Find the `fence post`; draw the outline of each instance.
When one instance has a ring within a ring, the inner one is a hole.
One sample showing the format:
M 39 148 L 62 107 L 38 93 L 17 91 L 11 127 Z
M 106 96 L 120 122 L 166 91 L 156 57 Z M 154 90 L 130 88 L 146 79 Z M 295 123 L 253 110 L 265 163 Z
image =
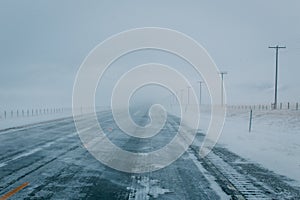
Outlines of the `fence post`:
M 290 107 L 290 103 L 288 101 L 288 105 L 287 103 L 288 106 L 288 110 Z
M 6 120 L 6 111 L 4 111 L 4 117 Z
M 251 132 L 252 124 L 252 109 L 250 110 L 250 114 L 249 127 L 249 132 Z
M 282 109 L 282 103 L 280 103 L 280 109 Z
M 298 101 L 296 104 L 296 110 L 298 110 Z

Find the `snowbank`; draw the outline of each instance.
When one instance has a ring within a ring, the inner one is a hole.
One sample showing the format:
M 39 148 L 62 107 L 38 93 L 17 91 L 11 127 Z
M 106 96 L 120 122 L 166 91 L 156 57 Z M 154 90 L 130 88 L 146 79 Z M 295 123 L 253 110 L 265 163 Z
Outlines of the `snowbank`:
M 260 164 L 266 168 L 271 170 L 277 173 L 298 181 L 297 186 L 300 182 L 300 111 L 292 110 L 265 110 L 263 111 L 253 110 L 253 114 L 252 131 L 249 133 L 248 129 L 249 125 L 249 110 L 237 110 L 229 109 L 227 112 L 227 116 L 223 131 L 218 143 L 226 147 L 235 153 L 245 158 Z

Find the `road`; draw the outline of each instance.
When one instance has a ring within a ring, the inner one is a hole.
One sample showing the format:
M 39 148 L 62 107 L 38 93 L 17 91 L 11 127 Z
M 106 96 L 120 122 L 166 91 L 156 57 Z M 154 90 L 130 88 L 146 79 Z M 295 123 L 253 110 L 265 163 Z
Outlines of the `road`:
M 28 181 L 29 185 L 14 194 L 10 199 L 138 199 L 163 199 L 167 200 L 198 199 L 300 199 L 300 188 L 291 184 L 291 180 L 276 174 L 254 163 L 248 161 L 220 146 L 216 146 L 210 154 L 204 158 L 198 156 L 199 145 L 205 136 L 199 129 L 194 143 L 180 158 L 170 165 L 158 171 L 140 174 L 133 174 L 117 171 L 102 164 L 97 160 L 83 147 L 75 128 L 73 118 L 64 118 L 43 123 L 0 131 L 0 197 Z M 131 137 L 123 133 L 114 122 L 110 111 L 98 112 L 98 118 L 102 127 L 111 141 L 118 146 L 129 151 L 138 152 L 145 152 L 160 148 L 170 141 L 174 136 L 180 121 L 176 116 L 168 115 L 167 121 L 160 133 L 150 139 L 142 139 Z M 147 114 L 137 116 L 134 120 L 141 124 L 146 124 L 148 120 Z M 87 127 L 93 128 L 95 124 L 90 124 L 87 117 L 86 121 Z

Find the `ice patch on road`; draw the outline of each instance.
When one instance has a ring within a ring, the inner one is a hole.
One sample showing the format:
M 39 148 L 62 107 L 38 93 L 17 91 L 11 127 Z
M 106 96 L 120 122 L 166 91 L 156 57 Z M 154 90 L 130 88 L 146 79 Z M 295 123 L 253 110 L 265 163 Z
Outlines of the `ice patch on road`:
M 157 198 L 161 195 L 172 192 L 170 190 L 162 188 L 159 185 L 159 181 L 157 180 L 152 180 L 148 178 L 150 177 L 144 176 L 132 176 L 133 181 L 132 186 L 127 188 L 130 192 L 129 196 L 129 200 L 149 200 L 151 196 L 151 198 Z
M 33 149 L 28 151 L 24 153 L 22 153 L 14 157 L 13 158 L 1 163 L 0 164 L 0 168 L 5 166 L 11 162 L 21 158 L 26 157 L 35 153 L 44 149 L 45 148 L 49 147 L 54 144 L 62 140 L 64 140 L 68 138 L 72 137 L 76 135 L 76 131 L 75 133 L 72 133 L 64 137 L 56 139 L 56 140 L 49 142 L 48 142 L 45 144 Z
M 77 133 L 76 131 L 65 136 L 54 140 L 46 143 L 42 145 L 28 151 L 24 153 L 22 153 L 8 160 L 1 163 L 0 164 L 0 168 L 5 166 L 9 164 L 11 162 L 21 158 L 26 157 L 42 150 L 49 147 L 54 144 L 60 141 L 65 140 L 78 134 Z M 92 126 L 83 130 L 83 131 L 91 129 L 95 127 L 96 126 Z

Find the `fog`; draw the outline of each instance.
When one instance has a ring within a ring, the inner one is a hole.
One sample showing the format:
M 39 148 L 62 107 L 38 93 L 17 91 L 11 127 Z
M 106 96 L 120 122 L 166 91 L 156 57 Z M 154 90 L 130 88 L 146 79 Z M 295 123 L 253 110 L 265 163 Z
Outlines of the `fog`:
M 31 107 L 71 106 L 73 85 L 77 71 L 84 59 L 93 48 L 110 36 L 129 29 L 141 27 L 161 27 L 173 29 L 185 33 L 194 39 L 206 49 L 220 70 L 229 72 L 225 77 L 225 83 L 228 104 L 273 103 L 274 84 L 275 54 L 274 49 L 267 49 L 272 45 L 286 45 L 286 49 L 280 50 L 279 61 L 279 82 L 278 101 L 299 101 L 300 86 L 299 72 L 300 39 L 299 14 L 300 1 L 295 0 L 287 1 L 242 1 L 232 0 L 219 2 L 213 1 L 141 1 L 133 0 L 120 2 L 111 1 L 0 1 L 0 70 L 0 109 Z M 194 73 L 192 66 L 176 56 L 164 52 L 148 50 L 129 54 L 121 58 L 111 66 L 99 84 L 95 101 L 100 104 L 108 105 L 111 91 L 118 78 L 127 70 L 140 64 L 151 62 L 164 63 L 183 73 L 190 81 L 197 93 L 199 89 L 196 81 L 201 80 L 201 76 Z M 152 86 L 137 91 L 134 98 L 147 102 L 157 102 L 162 101 L 170 95 L 166 90 Z M 210 103 L 210 97 L 203 87 L 203 103 Z M 177 90 L 186 92 L 186 86 Z

